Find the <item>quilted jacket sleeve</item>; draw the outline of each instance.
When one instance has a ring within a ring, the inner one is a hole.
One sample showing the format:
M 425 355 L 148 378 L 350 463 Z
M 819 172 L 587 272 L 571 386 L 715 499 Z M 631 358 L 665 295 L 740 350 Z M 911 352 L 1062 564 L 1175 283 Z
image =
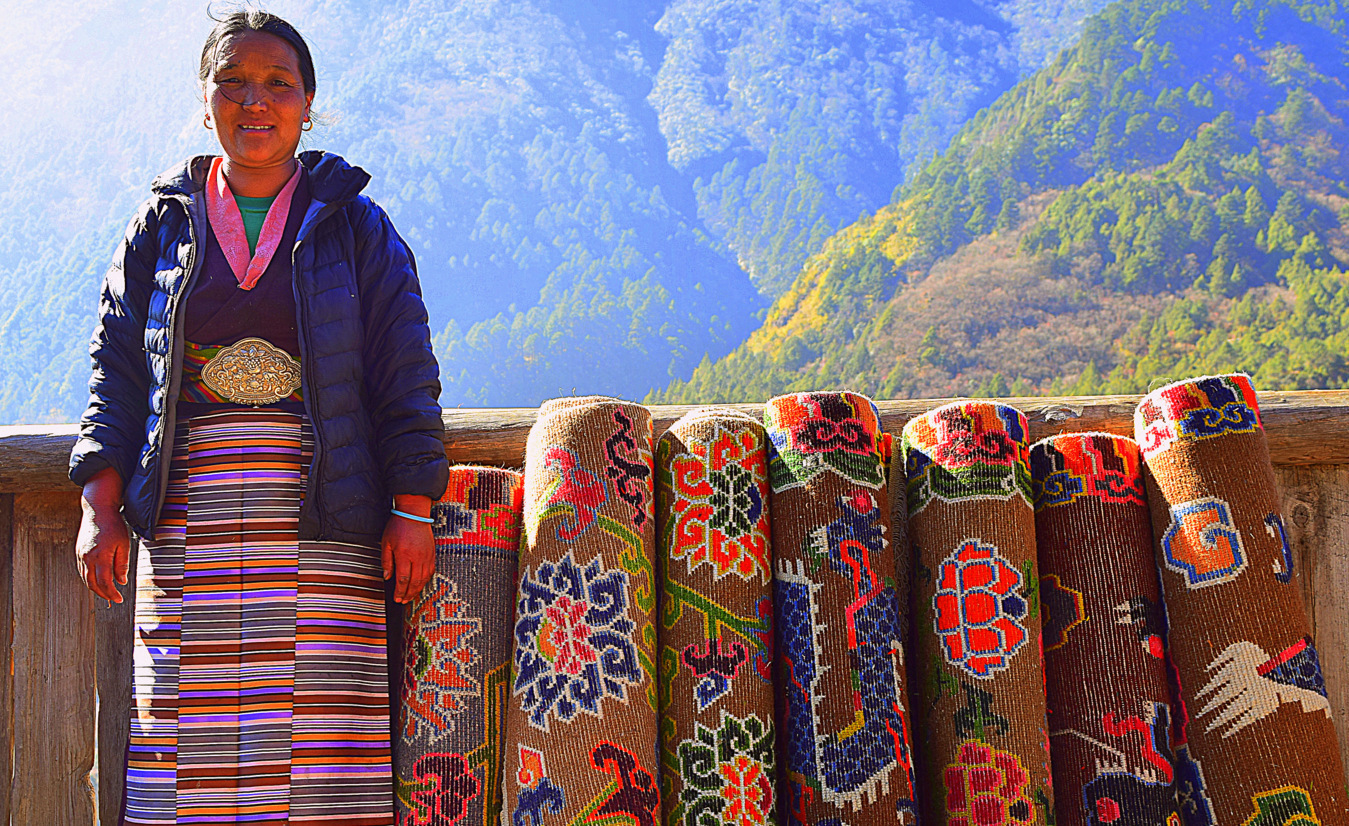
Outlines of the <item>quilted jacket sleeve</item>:
M 79 436 L 71 454 L 69 476 L 79 486 L 105 467 L 115 468 L 124 483 L 131 477 L 144 441 L 148 409 L 149 376 L 143 346 L 147 312 L 157 254 L 158 221 L 152 203 L 148 201 L 131 221 L 103 281 L 96 324 L 90 346 L 93 367 L 88 405 L 81 419 Z
M 357 276 L 363 315 L 365 380 L 369 413 L 374 427 L 376 452 L 389 494 L 417 494 L 439 499 L 447 486 L 448 472 L 438 398 L 441 387 L 413 255 L 382 209 L 364 197 L 356 199 Z

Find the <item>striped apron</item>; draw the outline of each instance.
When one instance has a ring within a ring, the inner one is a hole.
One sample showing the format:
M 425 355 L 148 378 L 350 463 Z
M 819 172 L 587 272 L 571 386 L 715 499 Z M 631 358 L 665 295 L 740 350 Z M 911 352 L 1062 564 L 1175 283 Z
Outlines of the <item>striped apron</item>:
M 311 429 L 305 416 L 272 410 L 239 409 L 196 416 L 178 424 L 166 500 L 153 539 L 142 544 L 138 562 L 133 707 L 128 762 L 125 824 L 322 823 L 379 826 L 393 825 L 383 589 L 378 548 L 343 543 L 299 541 L 297 517 L 313 447 Z

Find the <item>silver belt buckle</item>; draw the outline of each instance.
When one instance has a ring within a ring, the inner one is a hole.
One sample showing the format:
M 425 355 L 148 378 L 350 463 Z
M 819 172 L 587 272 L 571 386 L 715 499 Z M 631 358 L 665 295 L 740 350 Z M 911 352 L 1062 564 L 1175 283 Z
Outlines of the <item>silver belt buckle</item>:
M 257 406 L 278 402 L 288 397 L 301 386 L 300 363 L 282 349 L 261 338 L 248 337 L 218 351 L 201 370 L 202 381 L 214 392 L 237 404 Z

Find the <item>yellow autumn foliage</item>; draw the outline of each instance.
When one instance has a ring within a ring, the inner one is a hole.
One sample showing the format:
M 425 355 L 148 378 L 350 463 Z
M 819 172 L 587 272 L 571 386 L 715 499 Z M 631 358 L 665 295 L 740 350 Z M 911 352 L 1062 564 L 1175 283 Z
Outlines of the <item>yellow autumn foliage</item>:
M 827 240 L 822 250 L 808 260 L 790 288 L 777 299 L 769 311 L 763 326 L 751 336 L 743 348 L 750 353 L 772 353 L 793 336 L 812 338 L 823 332 L 838 296 L 852 292 L 847 289 L 848 280 L 856 276 L 858 264 L 876 250 L 888 261 L 888 271 L 893 274 L 911 260 L 920 247 L 912 201 L 906 200 L 885 207 L 849 226 Z

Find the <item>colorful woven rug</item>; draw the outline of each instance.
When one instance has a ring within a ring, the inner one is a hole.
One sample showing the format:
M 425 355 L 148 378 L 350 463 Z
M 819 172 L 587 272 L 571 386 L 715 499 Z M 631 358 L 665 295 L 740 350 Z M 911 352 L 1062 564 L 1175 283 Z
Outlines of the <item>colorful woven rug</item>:
M 767 442 L 763 427 L 752 417 L 729 408 L 695 410 L 674 423 L 657 445 L 657 557 L 661 583 L 660 684 L 664 816 L 666 824 L 776 824 L 774 696 L 772 674 L 772 552 L 769 533 Z
M 395 746 L 396 803 L 400 826 L 495 826 L 500 813 L 502 788 L 502 739 L 512 649 L 511 630 L 523 491 L 521 473 L 494 468 L 451 467 L 447 492 L 432 510 L 436 548 L 436 573 L 405 613 L 399 739 Z
M 922 738 L 918 745 L 925 781 L 927 822 L 957 826 L 1046 823 L 1053 819 L 1041 656 L 1039 587 L 1025 417 L 1015 408 L 984 402 L 957 402 L 910 420 L 903 430 L 901 448 L 906 466 L 910 537 L 916 549 L 913 632 L 919 700 L 914 700 Z
M 662 817 L 658 784 L 656 647 L 652 440 L 651 414 L 643 407 L 615 400 L 592 397 L 551 401 L 542 406 L 526 446 L 524 527 L 515 617 L 511 696 L 507 716 L 504 823 L 516 826 L 582 823 L 656 825 Z
M 1170 743 L 1171 708 L 1164 646 L 1165 630 L 1138 447 L 1133 440 L 1111 434 L 1063 434 L 1035 443 L 1030 454 L 1034 498 L 1049 730 L 1058 826 L 1103 826 L 1107 824 L 1165 824 L 1175 817 L 1174 764 Z
M 1159 389 L 1145 397 L 1135 412 L 1135 431 L 1151 481 L 1149 495 L 1170 630 L 1169 648 L 1180 681 L 1182 746 L 1177 747 L 1178 791 L 1186 824 L 1268 824 L 1349 824 L 1344 775 L 1321 669 L 1297 582 L 1255 394 L 1246 375 L 1192 379 Z
M 781 815 L 782 822 L 814 824 L 887 824 L 916 822 L 903 649 L 901 645 L 886 471 L 891 441 L 881 430 L 877 410 L 868 398 L 854 394 L 821 392 L 776 397 L 766 405 L 765 428 L 770 438 L 771 523 L 775 557 L 775 619 L 783 701 L 778 752 L 786 773 Z

